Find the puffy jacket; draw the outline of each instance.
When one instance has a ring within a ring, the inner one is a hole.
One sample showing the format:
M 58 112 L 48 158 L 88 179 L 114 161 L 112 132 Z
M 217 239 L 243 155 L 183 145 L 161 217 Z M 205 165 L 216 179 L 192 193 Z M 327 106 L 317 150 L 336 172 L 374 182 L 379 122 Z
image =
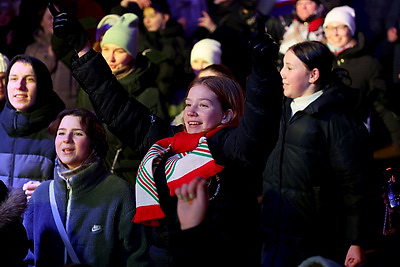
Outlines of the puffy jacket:
M 37 93 L 36 102 L 31 111 L 27 112 L 19 112 L 11 105 L 8 99 L 0 114 L 0 138 L 1 142 L 0 151 L 0 179 L 6 184 L 8 188 L 22 188 L 23 184 L 31 180 L 41 181 L 45 180 L 52 179 L 55 156 L 54 137 L 47 133 L 47 127 L 60 111 L 64 109 L 64 104 L 52 88 L 51 77 L 45 65 L 36 59 L 23 55 L 17 57 L 32 62 L 37 81 Z M 10 64 L 11 67 L 15 62 L 15 57 Z
M 322 95 L 302 111 L 297 112 L 291 117 L 290 99 L 285 99 L 285 102 L 278 141 L 268 160 L 264 175 L 262 218 L 264 249 L 263 266 L 297 266 L 308 257 L 318 255 L 343 262 L 350 244 L 364 245 L 363 224 L 365 220 L 366 187 L 371 169 L 372 154 L 368 141 L 369 135 L 363 123 L 354 116 L 352 109 L 354 98 L 349 96 L 350 88 L 339 86 L 334 86 L 324 91 Z
M 255 74 L 250 76 L 246 93 L 247 101 L 245 105 L 245 113 L 239 127 L 231 127 L 220 130 L 209 141 L 210 152 L 217 163 L 225 166 L 224 170 L 218 175 L 219 183 L 209 194 L 214 197 L 210 204 L 209 212 L 206 222 L 205 234 L 208 238 L 204 248 L 208 251 L 196 260 L 216 266 L 220 263 L 229 266 L 258 266 L 260 261 L 260 243 L 253 240 L 260 237 L 259 226 L 259 209 L 257 198 L 260 188 L 260 171 L 256 169 L 264 165 L 266 157 L 272 149 L 276 139 L 279 121 L 282 92 L 281 79 L 277 70 L 268 71 L 266 77 L 260 77 Z M 103 58 L 91 51 L 80 58 L 75 57 L 72 63 L 74 76 L 79 82 L 98 108 L 98 114 L 108 126 L 124 143 L 146 152 L 152 144 L 160 139 L 172 134 L 183 128 L 170 127 L 168 122 L 163 121 L 150 113 L 147 109 L 133 98 L 128 98 L 127 94 L 112 74 Z M 176 211 L 175 199 L 171 199 L 171 204 L 165 213 L 173 215 L 167 217 L 162 226 L 155 229 L 156 233 L 153 245 L 166 249 L 171 253 L 176 250 L 170 242 L 170 238 L 179 227 L 174 216 Z

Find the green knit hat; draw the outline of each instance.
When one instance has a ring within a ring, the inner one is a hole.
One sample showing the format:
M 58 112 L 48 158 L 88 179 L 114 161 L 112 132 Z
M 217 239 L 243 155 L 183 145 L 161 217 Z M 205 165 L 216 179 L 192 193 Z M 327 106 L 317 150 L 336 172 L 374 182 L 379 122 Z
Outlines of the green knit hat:
M 138 51 L 138 28 L 139 18 L 135 14 L 131 13 L 124 13 L 120 18 L 111 28 L 106 31 L 101 42 L 101 47 L 107 43 L 116 45 L 122 48 L 130 54 L 135 59 Z

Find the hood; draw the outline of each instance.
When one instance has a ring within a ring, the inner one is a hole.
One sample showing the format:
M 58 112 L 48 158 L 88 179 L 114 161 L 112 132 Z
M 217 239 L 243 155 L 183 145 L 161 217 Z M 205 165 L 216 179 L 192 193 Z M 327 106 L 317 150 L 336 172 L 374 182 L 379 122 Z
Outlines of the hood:
M 22 189 L 13 189 L 9 194 L 8 190 L 1 190 L 1 194 L 0 199 L 1 197 L 2 202 L 0 202 L 0 231 L 7 227 L 7 226 L 20 220 L 22 215 L 27 207 L 27 200 L 25 195 Z M 5 187 L 4 182 L 3 185 Z

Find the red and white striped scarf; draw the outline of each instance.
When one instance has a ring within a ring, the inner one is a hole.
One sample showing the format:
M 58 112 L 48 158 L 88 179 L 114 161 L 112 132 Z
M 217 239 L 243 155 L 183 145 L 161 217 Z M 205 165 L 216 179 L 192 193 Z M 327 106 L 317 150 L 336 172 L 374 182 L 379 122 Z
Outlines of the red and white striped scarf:
M 198 176 L 202 177 L 206 179 L 211 177 L 222 171 L 224 166 L 216 164 L 209 150 L 207 138 L 209 138 L 222 128 L 220 127 L 207 133 L 201 133 L 191 134 L 184 132 L 180 132 L 171 137 L 160 140 L 151 147 L 140 164 L 137 175 L 135 188 L 136 192 L 136 213 L 132 222 L 153 226 L 159 226 L 158 220 L 165 217 L 165 214 L 161 208 L 158 194 L 154 178 L 154 173 L 158 165 L 166 153 L 171 152 L 175 155 L 168 158 L 165 165 L 165 172 L 168 186 L 171 196 L 175 194 L 175 189 L 183 184 L 188 183 L 194 178 Z

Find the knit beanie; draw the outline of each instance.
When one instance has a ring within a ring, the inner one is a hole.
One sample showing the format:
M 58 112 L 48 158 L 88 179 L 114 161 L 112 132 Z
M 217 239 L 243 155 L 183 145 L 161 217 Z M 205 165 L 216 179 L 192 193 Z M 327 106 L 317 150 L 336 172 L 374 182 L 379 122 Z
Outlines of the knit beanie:
M 9 60 L 5 55 L 0 53 L 0 72 L 6 72 L 9 65 Z
M 131 13 L 124 13 L 120 18 L 110 29 L 106 31 L 101 42 L 101 46 L 107 43 L 116 45 L 122 48 L 133 57 L 136 58 L 138 51 L 138 28 L 139 18 L 135 14 Z
M 194 45 L 191 51 L 190 61 L 191 65 L 195 59 L 203 59 L 208 62 L 212 64 L 220 64 L 221 62 L 221 54 L 222 54 L 220 42 L 217 41 L 213 39 L 209 39 L 207 38 L 199 41 Z
M 340 6 L 334 8 L 326 15 L 323 26 L 325 28 L 327 27 L 329 23 L 334 22 L 339 22 L 345 24 L 350 30 L 353 37 L 354 35 L 356 30 L 355 17 L 355 13 L 354 9 L 348 6 Z
M 96 41 L 101 41 L 102 36 L 104 35 L 106 31 L 116 24 L 116 23 L 120 18 L 120 16 L 115 14 L 109 14 L 105 16 L 104 16 L 98 24 L 97 26 L 96 33 Z

